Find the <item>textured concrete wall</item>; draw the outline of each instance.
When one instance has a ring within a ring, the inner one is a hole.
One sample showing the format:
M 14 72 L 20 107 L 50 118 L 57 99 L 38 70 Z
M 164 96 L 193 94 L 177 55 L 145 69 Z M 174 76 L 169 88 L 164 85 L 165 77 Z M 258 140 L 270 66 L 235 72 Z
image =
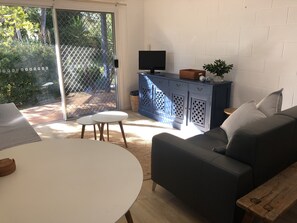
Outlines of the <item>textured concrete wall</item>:
M 144 0 L 144 49 L 164 49 L 168 51 L 167 72 L 177 72 L 183 68 L 202 68 L 203 64 L 211 62 L 215 59 L 224 59 L 228 63 L 234 63 L 234 69 L 224 77 L 233 81 L 232 96 L 232 106 L 238 106 L 246 101 L 253 100 L 258 101 L 263 97 L 273 91 L 283 87 L 284 91 L 283 109 L 297 105 L 297 0 L 291 0 L 174 0 Z

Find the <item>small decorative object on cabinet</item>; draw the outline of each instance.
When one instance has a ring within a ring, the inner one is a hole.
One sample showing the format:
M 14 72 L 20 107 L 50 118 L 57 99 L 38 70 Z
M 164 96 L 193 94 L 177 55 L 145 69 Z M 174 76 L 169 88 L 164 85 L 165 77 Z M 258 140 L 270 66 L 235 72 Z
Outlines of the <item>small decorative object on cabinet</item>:
M 187 79 L 198 80 L 201 76 L 205 76 L 205 72 L 206 73 L 204 70 L 188 69 L 181 69 L 179 73 L 179 77 L 183 79 Z
M 150 118 L 165 123 L 170 124 L 175 128 L 181 129 L 183 127 L 195 126 L 197 128 L 202 131 L 207 131 L 210 129 L 221 125 L 226 118 L 224 111 L 225 108 L 229 107 L 230 100 L 231 82 L 229 81 L 225 81 L 217 83 L 213 82 L 201 82 L 197 80 L 190 80 L 180 79 L 179 75 L 170 73 L 152 74 L 139 73 L 139 113 Z
M 232 70 L 233 66 L 233 64 L 229 64 L 228 66 L 224 60 L 217 59 L 219 60 L 215 60 L 214 63 L 209 64 L 205 64 L 203 65 L 203 69 L 204 69 L 215 75 L 214 80 L 215 81 L 223 81 L 224 77 L 224 74 L 228 73 Z

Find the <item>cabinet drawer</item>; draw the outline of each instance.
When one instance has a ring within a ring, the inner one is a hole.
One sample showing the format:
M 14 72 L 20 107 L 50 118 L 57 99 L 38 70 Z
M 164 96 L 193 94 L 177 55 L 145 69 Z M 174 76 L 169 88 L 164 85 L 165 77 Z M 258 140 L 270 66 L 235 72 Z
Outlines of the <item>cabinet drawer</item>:
M 169 83 L 171 91 L 187 91 L 188 89 L 188 84 L 183 82 L 177 81 L 170 81 Z
M 168 88 L 168 80 L 160 78 L 151 78 L 152 83 L 158 88 L 161 89 Z
M 190 84 L 189 86 L 189 90 L 191 93 L 205 95 L 210 95 L 211 93 L 211 86 L 209 85 L 194 84 Z

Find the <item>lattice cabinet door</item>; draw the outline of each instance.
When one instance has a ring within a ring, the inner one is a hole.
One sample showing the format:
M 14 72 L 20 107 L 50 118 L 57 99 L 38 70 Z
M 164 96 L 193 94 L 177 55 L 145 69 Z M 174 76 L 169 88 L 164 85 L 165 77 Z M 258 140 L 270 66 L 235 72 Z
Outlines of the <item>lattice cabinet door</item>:
M 170 115 L 173 122 L 173 127 L 180 129 L 182 128 L 180 127 L 187 125 L 187 110 L 188 90 L 188 84 L 180 81 L 170 81 L 169 86 L 170 84 Z
M 151 78 L 152 83 L 153 97 L 153 105 L 154 113 L 160 117 L 162 119 L 166 119 L 168 115 L 167 116 L 168 96 L 168 89 L 169 91 L 168 81 L 167 79 L 157 78 Z
M 188 119 L 189 123 L 194 125 L 198 128 L 203 131 L 206 131 L 210 129 L 211 115 L 212 93 L 212 86 L 200 85 L 195 84 L 197 85 L 190 85 L 189 88 L 189 114 Z
M 139 109 L 145 112 L 152 112 L 153 97 L 153 93 L 152 84 L 151 80 L 146 76 L 139 75 Z

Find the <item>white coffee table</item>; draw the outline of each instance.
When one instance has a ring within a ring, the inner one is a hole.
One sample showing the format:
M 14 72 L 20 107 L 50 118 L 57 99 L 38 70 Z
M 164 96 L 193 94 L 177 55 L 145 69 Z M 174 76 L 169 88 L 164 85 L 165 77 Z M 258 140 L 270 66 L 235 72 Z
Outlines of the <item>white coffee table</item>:
M 137 198 L 141 188 L 143 177 L 142 169 L 137 159 L 129 152 L 116 145 L 108 143 L 90 140 L 74 139 L 54 139 L 18 146 L 0 151 L 0 159 L 8 157 L 15 159 L 17 168 L 15 172 L 10 175 L 0 178 L 0 223 L 97 223 L 101 222 L 108 223 L 115 223 L 121 216 L 126 215 L 127 220 L 132 221 L 129 209 Z
M 127 144 L 123 127 L 122 121 L 128 118 L 128 114 L 124 112 L 120 111 L 103 111 L 105 112 L 101 112 L 94 115 L 92 117 L 93 120 L 98 123 L 99 128 L 100 132 L 100 140 L 104 140 L 103 131 L 104 133 L 104 125 L 107 124 L 107 136 L 109 142 L 109 123 L 111 123 L 118 122 L 121 130 L 122 136 L 123 137 L 126 148 L 128 147 Z
M 81 125 L 82 125 L 81 138 L 85 137 L 84 136 L 85 128 L 86 125 L 93 125 L 94 136 L 95 140 L 97 139 L 96 134 L 96 125 L 97 123 L 92 119 L 92 115 L 87 115 L 89 116 L 80 117 L 82 118 L 77 119 L 77 123 Z

